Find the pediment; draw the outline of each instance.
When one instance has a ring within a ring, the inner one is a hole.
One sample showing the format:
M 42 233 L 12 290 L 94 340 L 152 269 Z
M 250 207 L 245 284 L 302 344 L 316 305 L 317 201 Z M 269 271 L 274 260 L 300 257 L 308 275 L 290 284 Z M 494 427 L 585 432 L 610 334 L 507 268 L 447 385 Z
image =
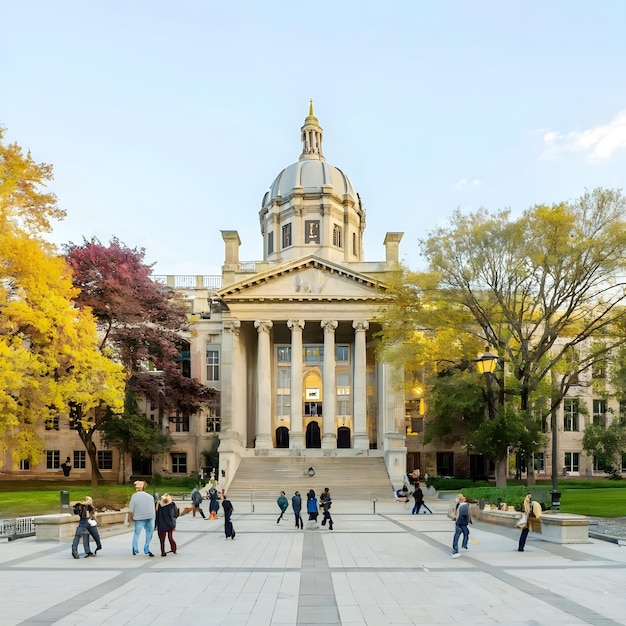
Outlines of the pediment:
M 224 301 L 241 301 L 254 300 L 275 301 L 279 300 L 294 301 L 325 301 L 340 300 L 371 301 L 380 299 L 384 288 L 383 284 L 362 274 L 352 272 L 347 268 L 311 257 L 281 266 L 221 289 L 218 294 Z

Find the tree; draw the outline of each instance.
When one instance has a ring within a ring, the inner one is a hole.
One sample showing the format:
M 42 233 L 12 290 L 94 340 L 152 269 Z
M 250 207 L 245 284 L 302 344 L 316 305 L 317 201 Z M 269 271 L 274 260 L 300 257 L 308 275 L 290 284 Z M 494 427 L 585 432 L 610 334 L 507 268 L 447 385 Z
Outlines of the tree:
M 508 209 L 492 214 L 483 209 L 467 215 L 455 211 L 448 226 L 437 229 L 421 242 L 422 252 L 429 265 L 430 278 L 416 289 L 422 300 L 416 321 L 420 328 L 433 328 L 433 332 L 449 318 L 448 326 L 459 337 L 478 338 L 497 349 L 501 365 L 495 378 L 500 398 L 517 404 L 517 411 L 530 421 L 533 396 L 552 372 L 564 364 L 570 352 L 576 350 L 581 359 L 561 369 L 546 412 L 554 414 L 574 378 L 626 341 L 623 329 L 626 318 L 626 292 L 623 273 L 626 256 L 626 201 L 619 191 L 596 189 L 571 202 L 531 207 L 516 219 Z M 591 349 L 577 350 L 590 344 L 594 338 L 603 338 Z M 414 319 L 405 312 L 405 320 L 410 326 Z M 505 477 L 496 475 L 497 484 L 502 485 Z M 558 474 L 553 457 L 553 481 Z M 510 372 L 510 380 L 505 380 L 505 371 Z M 467 338 L 456 343 L 467 343 Z
M 0 454 L 0 464 L 9 448 L 14 466 L 22 459 L 38 462 L 43 453 L 43 443 L 38 431 L 42 424 L 68 417 L 73 403 L 79 402 L 89 411 L 105 403 L 114 409 L 122 407 L 123 371 L 119 365 L 104 357 L 98 349 L 95 322 L 90 312 L 77 310 L 71 302 L 77 292 L 72 286 L 69 268 L 63 259 L 53 253 L 53 248 L 39 237 L 41 233 L 49 230 L 51 219 L 62 217 L 63 212 L 56 208 L 56 200 L 53 195 L 40 192 L 39 188 L 53 176 L 50 166 L 35 164 L 30 155 L 24 156 L 16 143 L 5 147 L 0 141 Z
M 617 421 L 613 421 L 608 427 L 603 424 L 591 424 L 586 427 L 584 432 L 582 445 L 586 453 L 594 456 L 600 467 L 612 478 L 617 479 L 621 479 L 621 456 L 626 448 L 626 425 Z
M 187 325 L 187 318 L 183 304 L 174 291 L 150 279 L 151 267 L 144 262 L 145 250 L 136 248 L 131 249 L 114 238 L 106 247 L 95 238 L 80 245 L 70 244 L 65 247 L 66 257 L 72 269 L 74 285 L 81 290 L 76 302 L 81 308 L 88 307 L 96 317 L 101 337 L 101 348 L 107 350 L 124 365 L 127 375 L 126 404 L 123 419 L 135 415 L 136 411 L 129 403 L 130 399 L 140 396 L 153 400 L 163 411 L 182 416 L 189 416 L 200 411 L 204 407 L 218 402 L 218 392 L 185 375 L 180 367 L 179 358 Z M 77 430 L 87 446 L 96 431 L 102 431 L 114 416 L 106 413 L 97 416 L 89 428 Z M 144 456 L 151 450 L 143 449 Z

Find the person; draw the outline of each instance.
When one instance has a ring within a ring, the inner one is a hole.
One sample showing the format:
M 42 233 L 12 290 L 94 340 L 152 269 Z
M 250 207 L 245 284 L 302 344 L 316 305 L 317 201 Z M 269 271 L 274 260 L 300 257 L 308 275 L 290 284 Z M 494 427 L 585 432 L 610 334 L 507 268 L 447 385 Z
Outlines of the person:
M 416 485 L 419 483 L 420 477 L 420 470 L 418 469 L 414 469 L 411 475 L 413 484 Z
M 432 510 L 428 507 L 424 501 L 423 497 L 423 493 L 421 488 L 419 482 L 417 482 L 413 494 L 415 500 L 415 504 L 412 510 L 411 514 L 418 515 L 422 506 L 426 510 L 431 514 L 433 514 Z
M 313 489 L 310 489 L 307 495 L 307 512 L 309 516 L 309 521 L 313 521 L 316 528 L 317 526 L 317 521 L 319 513 L 318 508 L 318 502 Z
M 409 493 L 408 486 L 405 484 L 403 487 L 395 492 L 396 496 L 396 502 L 406 503 L 409 499 Z
M 69 477 L 70 475 L 71 469 L 71 465 L 70 458 L 68 455 L 65 461 L 65 462 L 60 465 L 61 468 L 65 477 Z
M 162 557 L 166 557 L 165 542 L 165 537 L 169 539 L 170 550 L 173 554 L 177 554 L 177 545 L 173 536 L 173 533 L 176 528 L 176 520 L 179 515 L 179 511 L 177 506 L 172 500 L 170 494 L 166 493 L 161 496 L 160 502 L 156 505 L 155 525 L 160 543 Z
M 468 525 L 472 523 L 470 512 L 469 504 L 463 494 L 458 494 L 456 500 L 457 504 L 453 514 L 453 519 L 455 523 L 455 531 L 453 541 L 453 552 L 452 557 L 457 559 L 460 555 L 458 548 L 459 537 L 463 534 L 462 548 L 468 549 L 469 531 Z
M 327 486 L 324 491 L 320 497 L 320 501 L 323 509 L 323 519 L 321 523 L 322 526 L 325 526 L 328 520 L 330 530 L 333 531 L 333 522 L 332 518 L 330 514 L 330 509 L 332 504 L 332 500 L 330 492 Z
M 301 515 L 302 503 L 301 496 L 299 491 L 295 491 L 294 496 L 292 496 L 292 507 L 294 512 L 295 518 L 295 527 L 303 530 L 303 523 Z
M 281 520 L 288 507 L 288 501 L 284 491 L 281 491 L 279 496 L 277 500 L 277 503 L 279 507 L 281 512 L 277 520 L 277 525 Z
M 141 480 L 136 480 L 134 484 L 136 491 L 130 498 L 129 509 L 134 521 L 134 532 L 132 542 L 132 554 L 135 555 L 139 553 L 138 543 L 140 534 L 143 529 L 145 533 L 144 554 L 150 557 L 155 556 L 150 550 L 150 542 L 153 535 L 155 516 L 155 506 L 153 497 L 145 492 L 146 483 Z
M 207 519 L 201 507 L 202 500 L 203 502 L 203 497 L 198 486 L 195 486 L 191 493 L 192 508 L 192 512 L 194 517 L 196 516 L 196 512 L 199 512 L 203 519 Z
M 222 492 L 222 508 L 224 512 L 224 523 L 225 537 L 226 539 L 230 538 L 234 540 L 236 534 L 232 523 L 232 515 L 234 508 L 231 502 L 227 498 L 223 489 Z
M 97 513 L 95 508 L 93 505 L 93 500 L 91 496 L 86 496 L 85 503 L 89 506 L 91 506 L 91 510 L 89 518 L 87 520 L 87 528 L 89 533 L 94 540 L 96 544 L 96 548 L 92 556 L 97 556 L 97 552 L 102 549 L 102 545 L 97 525 Z
M 76 502 L 73 508 L 74 514 L 79 516 L 79 521 L 75 533 L 71 549 L 72 558 L 76 559 L 80 558 L 78 552 L 78 546 L 82 538 L 85 557 L 89 557 L 94 556 L 90 549 L 90 534 L 88 528 L 88 520 L 90 517 L 93 507 L 89 504 L 80 502 Z
M 210 499 L 209 512 L 210 512 L 209 519 L 218 519 L 218 512 L 220 507 L 219 500 L 219 494 L 217 490 L 212 487 L 209 491 L 209 501 Z
M 529 531 L 537 532 L 541 532 L 541 520 L 542 508 L 540 503 L 532 500 L 532 494 L 527 494 L 524 500 L 523 506 L 523 510 L 526 516 L 526 521 L 521 527 L 521 533 L 518 546 L 518 551 L 523 552 Z

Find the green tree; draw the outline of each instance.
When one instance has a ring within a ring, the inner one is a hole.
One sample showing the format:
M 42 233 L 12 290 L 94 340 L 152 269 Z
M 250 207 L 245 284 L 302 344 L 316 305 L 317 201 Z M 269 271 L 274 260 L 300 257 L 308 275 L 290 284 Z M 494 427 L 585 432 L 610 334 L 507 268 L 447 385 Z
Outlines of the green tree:
M 621 455 L 626 449 L 626 425 L 617 421 L 613 421 L 608 427 L 603 424 L 589 424 L 585 429 L 582 442 L 583 448 L 587 454 L 593 455 L 600 465 L 605 468 L 605 472 L 613 478 L 621 478 Z

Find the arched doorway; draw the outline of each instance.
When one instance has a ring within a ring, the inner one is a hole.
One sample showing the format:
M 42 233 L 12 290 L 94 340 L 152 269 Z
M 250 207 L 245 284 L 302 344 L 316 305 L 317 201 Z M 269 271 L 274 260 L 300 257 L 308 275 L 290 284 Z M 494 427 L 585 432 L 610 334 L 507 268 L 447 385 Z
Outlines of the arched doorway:
M 289 431 L 287 427 L 281 426 L 276 429 L 276 448 L 289 448 Z
M 306 441 L 306 448 L 321 448 L 321 440 L 319 424 L 313 420 L 307 425 L 305 443 Z
M 337 448 L 351 448 L 351 432 L 349 427 L 343 426 L 338 428 L 337 433 Z

